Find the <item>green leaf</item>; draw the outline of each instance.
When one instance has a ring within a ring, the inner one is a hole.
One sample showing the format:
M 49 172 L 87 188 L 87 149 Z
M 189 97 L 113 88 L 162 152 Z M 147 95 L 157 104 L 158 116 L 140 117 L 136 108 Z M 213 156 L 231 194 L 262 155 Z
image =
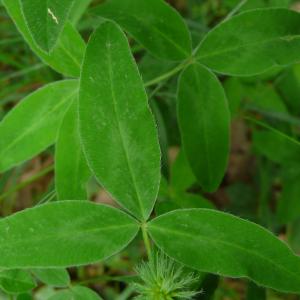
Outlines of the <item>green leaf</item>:
M 264 123 L 252 118 L 248 118 L 246 119 L 268 130 L 255 130 L 253 133 L 253 141 L 254 149 L 272 161 L 281 164 L 285 165 L 289 165 L 293 164 L 298 161 L 300 153 L 300 142 L 284 133 Z M 276 151 L 273 150 L 276 149 Z
M 291 4 L 291 0 L 259 0 L 245 1 L 241 2 L 240 0 L 225 0 L 224 3 L 227 7 L 226 8 L 231 10 L 235 8 L 236 8 L 237 5 L 243 4 L 240 8 L 241 11 L 243 11 L 257 8 L 274 7 L 289 7 Z
M 48 298 L 47 300 L 73 300 L 73 296 L 71 292 L 72 291 L 66 290 L 63 290 L 59 291 L 53 295 Z
M 202 196 L 198 194 L 187 193 L 181 192 L 177 192 L 176 194 L 172 195 L 172 201 L 177 204 L 179 208 L 208 208 L 212 209 L 215 208 L 214 204 Z
M 253 134 L 253 142 L 255 150 L 261 154 L 265 156 L 272 161 L 281 164 L 292 164 L 299 159 L 300 152 L 300 148 L 297 142 L 292 138 L 282 133 L 278 134 L 277 132 L 273 131 L 260 130 L 256 130 Z M 276 151 L 273 150 L 276 149 Z
M 55 47 L 52 49 L 51 53 L 47 53 L 41 50 L 35 43 L 29 31 L 22 13 L 20 1 L 16 0 L 4 0 L 3 2 L 10 16 L 14 21 L 16 26 L 32 50 L 40 57 L 43 62 L 47 64 L 55 70 L 67 76 L 79 77 L 80 73 L 80 68 L 83 58 L 85 50 L 85 44 L 80 35 L 73 27 L 70 23 L 66 23 L 64 28 Z
M 291 248 L 297 253 L 299 253 L 300 249 L 300 218 L 298 217 L 299 218 L 295 221 L 289 224 L 289 232 L 288 241 Z
M 178 206 L 174 201 L 166 200 L 168 201 L 157 202 L 155 206 L 155 215 L 158 216 L 166 213 L 180 208 L 179 204 Z
M 74 80 L 66 80 L 49 84 L 29 95 L 7 114 L 0 124 L 0 172 L 3 172 L 31 158 L 44 150 L 49 146 L 55 142 L 61 121 L 67 109 L 78 92 L 78 82 Z
M 284 76 L 280 77 L 278 81 L 277 80 L 276 88 L 278 89 L 280 93 L 283 97 L 290 111 L 293 112 L 293 115 L 299 115 L 300 113 L 300 107 L 298 103 L 298 96 L 300 93 L 300 65 L 296 64 L 291 68 L 287 70 L 285 70 Z
M 300 197 L 300 187 L 299 183 L 300 177 L 300 167 L 294 163 L 291 167 L 287 168 L 287 170 L 284 170 L 282 178 L 282 190 L 280 195 L 277 209 L 277 213 L 279 220 L 285 224 L 293 222 L 299 219 L 300 213 L 300 205 L 299 201 Z
M 178 12 L 162 0 L 143 1 L 139 0 L 110 0 L 94 9 L 94 13 L 98 15 L 115 21 L 127 31 L 140 43 L 154 55 L 158 57 L 170 60 L 183 60 L 191 55 L 191 40 L 189 32 L 186 25 Z
M 32 272 L 37 279 L 38 279 L 45 284 L 50 286 L 59 287 L 65 287 L 69 285 L 70 283 L 70 278 L 69 274 L 66 269 L 58 269 L 52 268 L 50 269 L 33 269 Z
M 177 155 L 177 156 L 171 168 L 171 178 L 170 182 L 172 190 L 183 192 L 187 190 L 190 187 L 197 181 L 186 158 L 186 157 L 184 152 L 182 148 Z
M 43 50 L 50 52 L 57 42 L 57 41 L 66 21 L 67 21 L 68 15 L 73 5 L 74 0 L 59 0 L 61 1 L 53 0 L 20 0 L 22 12 L 24 16 L 27 26 L 36 44 Z
M 72 300 L 83 300 L 81 299 L 90 300 L 98 300 L 102 299 L 97 293 L 90 289 L 85 287 L 79 286 L 75 286 L 77 287 L 72 287 L 71 291 L 73 296 Z
M 149 108 L 146 95 L 141 78 L 130 51 L 127 39 L 118 26 L 110 22 L 106 22 L 99 27 L 92 36 L 89 42 L 82 70 L 80 88 L 79 107 L 80 129 L 83 147 L 89 165 L 102 185 L 106 188 L 121 205 L 140 218 L 146 219 L 151 212 L 158 192 L 160 176 L 160 153 L 157 132 L 154 120 Z
M 168 167 L 169 162 L 168 151 L 169 144 L 168 143 L 168 136 L 165 121 L 161 110 L 157 103 L 156 99 L 151 99 L 151 95 L 149 99 L 150 101 L 150 106 L 151 110 L 153 113 L 157 127 L 159 141 L 161 152 L 161 164 L 162 174 L 168 174 L 169 169 L 168 171 L 169 165 Z
M 208 33 L 201 43 L 197 51 L 196 56 L 199 61 L 213 70 L 217 72 L 230 75 L 247 76 L 258 74 L 277 66 L 283 66 L 300 61 L 300 14 L 294 11 L 279 8 L 277 9 L 258 9 L 245 12 L 231 18 L 227 21 L 221 23 L 214 29 Z
M 90 289 L 85 287 L 79 286 L 75 286 L 68 290 L 59 291 L 59 292 L 49 298 L 48 300 L 96 300 L 100 300 L 102 299 L 97 293 Z
M 93 0 L 74 0 L 74 4 L 71 9 L 69 16 L 70 21 L 71 21 L 74 26 L 78 23 L 84 13 L 92 1 Z
M 244 96 L 247 100 L 247 104 L 244 104 L 246 109 L 252 111 L 260 113 L 263 115 L 278 117 L 286 115 L 288 116 L 288 111 L 286 106 L 283 100 L 272 85 L 267 84 L 256 84 L 254 85 L 244 86 Z
M 202 196 L 198 194 L 194 194 L 182 192 L 180 193 L 172 193 L 171 198 L 157 203 L 156 203 L 155 207 L 155 211 L 156 215 L 160 215 L 171 211 L 179 209 L 194 208 L 205 208 L 214 209 L 215 207 L 213 203 L 206 199 Z
M 213 192 L 217 189 L 223 178 L 227 165 L 229 150 L 229 134 L 230 130 L 229 126 L 230 118 L 230 114 L 225 94 L 222 86 L 214 74 L 197 63 L 186 68 L 182 74 L 179 81 L 178 96 L 178 118 L 184 151 L 192 169 L 199 183 L 204 190 L 208 192 Z
M 86 183 L 91 175 L 89 168 L 88 168 L 86 160 L 83 154 L 79 136 L 78 107 L 78 103 L 77 99 L 75 100 L 67 112 L 62 123 L 62 125 L 59 131 L 58 138 L 56 144 L 55 169 L 55 182 L 57 194 L 60 200 L 65 200 L 69 199 L 76 200 L 80 200 L 87 199 Z
M 175 211 L 156 218 L 148 224 L 148 229 L 156 244 L 171 257 L 189 266 L 198 270 L 230 277 L 246 277 L 261 285 L 279 290 L 285 292 L 300 293 L 300 258 L 295 255 L 285 243 L 278 239 L 264 228 L 258 225 L 226 213 L 205 209 L 190 209 Z
M 15 294 L 22 293 L 29 291 L 36 287 L 36 285 L 31 276 L 27 271 L 21 270 L 2 270 L 4 271 L 0 271 L 0 288 L 6 292 L 7 293 Z
M 85 201 L 72 201 L 59 201 L 24 210 L 13 215 L 0 220 L 0 268 L 62 268 L 71 266 L 87 264 L 102 260 L 122 250 L 136 235 L 139 227 L 135 220 L 121 211 L 111 207 L 103 205 L 99 205 Z
M 42 300 L 47 299 L 47 300 L 57 292 L 54 287 L 48 286 L 45 286 L 47 285 L 41 287 L 36 291 L 35 291 L 34 295 L 36 299 L 33 300 Z
M 17 296 L 16 300 L 33 300 L 32 295 L 29 293 L 24 293 L 17 295 Z
M 244 86 L 241 81 L 240 78 L 234 77 L 230 77 L 225 81 L 224 81 L 223 85 L 228 101 L 229 109 L 231 113 L 231 119 L 235 118 L 238 114 L 240 110 L 242 103 L 242 101 L 245 95 Z
M 148 82 L 155 78 L 160 76 L 161 75 L 170 71 L 176 67 L 178 63 L 173 61 L 165 60 L 154 56 L 150 53 L 149 52 L 145 52 L 143 56 L 138 61 L 138 67 L 144 82 Z M 153 94 L 154 98 L 155 94 Z

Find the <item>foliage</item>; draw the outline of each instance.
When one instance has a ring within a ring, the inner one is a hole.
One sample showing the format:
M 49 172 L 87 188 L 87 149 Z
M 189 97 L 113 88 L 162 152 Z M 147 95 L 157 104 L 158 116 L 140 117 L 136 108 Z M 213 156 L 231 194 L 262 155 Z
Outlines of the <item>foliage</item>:
M 300 296 L 299 196 L 300 110 L 299 102 L 300 84 L 300 14 L 294 9 L 298 4 L 287 0 L 279 1 L 170 1 L 173 5 L 163 0 L 108 0 L 104 1 L 48 0 L 3 0 L 0 5 L 9 30 L 0 28 L 4 38 L 1 42 L 0 69 L 9 70 L 0 80 L 3 85 L 0 103 L 0 199 L 1 203 L 0 236 L 0 290 L 13 299 L 150 299 L 221 299 L 229 294 L 230 299 L 236 299 L 235 290 L 227 283 L 231 280 L 248 287 L 243 296 L 251 300 Z M 44 179 L 43 192 L 31 193 L 28 201 L 16 196 L 19 191 Z M 30 176 L 25 176 L 36 158 L 44 166 Z

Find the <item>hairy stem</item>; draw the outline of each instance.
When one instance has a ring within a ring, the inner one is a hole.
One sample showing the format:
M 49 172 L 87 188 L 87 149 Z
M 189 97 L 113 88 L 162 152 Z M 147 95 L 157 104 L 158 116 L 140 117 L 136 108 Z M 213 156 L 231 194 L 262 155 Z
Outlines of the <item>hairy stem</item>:
M 147 226 L 144 222 L 144 225 L 143 223 L 141 227 L 142 231 L 142 234 L 145 246 L 147 253 L 148 258 L 150 259 L 151 257 L 151 245 L 147 231 L 146 226 Z

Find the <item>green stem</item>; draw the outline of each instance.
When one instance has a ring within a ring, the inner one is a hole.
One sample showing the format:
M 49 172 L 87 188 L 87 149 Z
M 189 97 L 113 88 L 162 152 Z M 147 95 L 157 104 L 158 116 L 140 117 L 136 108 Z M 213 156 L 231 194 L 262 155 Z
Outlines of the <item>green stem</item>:
M 193 58 L 189 58 L 181 63 L 171 70 L 149 81 L 144 84 L 145 87 L 148 87 L 159 83 L 163 81 L 168 79 L 176 74 L 193 62 Z
M 75 285 L 87 285 L 95 283 L 111 281 L 118 282 L 123 282 L 128 283 L 132 281 L 135 281 L 138 277 L 134 275 L 128 276 L 116 276 L 104 275 L 101 275 L 83 280 L 72 281 L 72 284 Z
M 0 196 L 0 201 L 4 200 L 7 197 L 22 189 L 27 186 L 36 181 L 47 174 L 54 170 L 54 165 L 52 165 L 42 170 L 26 180 L 16 185 L 12 188 L 7 191 L 1 195 Z
M 39 69 L 46 67 L 46 65 L 42 63 L 40 63 L 35 65 L 34 65 L 24 69 L 20 71 L 18 71 L 11 73 L 8 75 L 4 77 L 0 78 L 1 81 L 5 81 L 16 78 L 26 75 L 29 73 L 33 72 Z
M 151 245 L 148 235 L 146 227 L 147 226 L 144 222 L 144 225 L 143 223 L 141 227 L 142 231 L 142 234 L 145 246 L 147 253 L 148 258 L 150 259 L 152 255 L 151 254 Z
M 0 42 L 0 46 L 5 45 L 6 47 L 6 45 L 15 43 L 22 42 L 23 39 L 20 37 L 15 37 L 17 38 L 12 38 L 2 39 Z
M 256 119 L 250 116 L 244 115 L 246 116 L 243 116 L 245 120 L 247 120 L 273 132 L 274 132 L 284 138 L 300 146 L 300 142 L 292 137 L 291 137 L 284 133 L 278 130 L 277 129 L 272 127 L 267 124 Z
M 247 3 L 248 0 L 241 0 L 226 17 L 224 20 L 225 21 L 229 19 L 235 15 L 242 7 L 243 6 Z

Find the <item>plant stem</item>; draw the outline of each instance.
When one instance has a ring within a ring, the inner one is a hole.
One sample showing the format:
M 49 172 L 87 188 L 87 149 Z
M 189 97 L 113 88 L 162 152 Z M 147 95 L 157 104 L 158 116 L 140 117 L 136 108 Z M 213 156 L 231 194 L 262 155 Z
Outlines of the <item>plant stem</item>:
M 139 278 L 135 275 L 121 276 L 100 275 L 82 280 L 72 281 L 72 284 L 75 285 L 87 285 L 95 283 L 111 281 L 118 282 L 131 283 L 129 282 L 137 281 L 135 280 Z
M 154 85 L 168 79 L 179 72 L 187 66 L 193 62 L 193 58 L 189 58 L 181 63 L 171 70 L 145 83 L 144 86 L 147 87 Z
M 0 42 L 1 47 L 2 45 L 6 45 L 15 43 L 22 42 L 23 39 L 21 37 L 15 37 L 17 38 L 12 38 L 2 39 Z
M 224 20 L 225 21 L 229 19 L 237 13 L 242 7 L 242 6 L 246 4 L 248 0 L 241 0 L 233 9 L 226 17 Z
M 244 116 L 244 119 L 249 121 L 264 128 L 276 133 L 277 134 L 286 139 L 300 146 L 300 142 L 294 138 L 289 136 L 286 134 L 280 131 L 275 128 L 272 127 L 267 124 L 256 119 L 250 116 L 246 116 L 248 115 Z
M 148 258 L 150 259 L 151 257 L 151 246 L 147 231 L 146 226 L 147 226 L 146 223 L 143 223 L 141 227 L 142 231 L 142 234 L 145 246 L 147 253 Z
M 14 72 L 4 77 L 0 78 L 1 81 L 4 81 L 20 77 L 28 74 L 29 73 L 33 72 L 39 69 L 46 67 L 46 65 L 42 63 L 40 63 L 35 65 L 34 65 L 24 69 L 23 70 Z
M 7 197 L 22 189 L 32 183 L 36 181 L 47 174 L 54 170 L 54 165 L 51 165 L 47 167 L 34 175 L 26 180 L 16 185 L 12 188 L 10 189 L 6 192 L 1 195 L 0 196 L 0 201 L 4 200 Z

